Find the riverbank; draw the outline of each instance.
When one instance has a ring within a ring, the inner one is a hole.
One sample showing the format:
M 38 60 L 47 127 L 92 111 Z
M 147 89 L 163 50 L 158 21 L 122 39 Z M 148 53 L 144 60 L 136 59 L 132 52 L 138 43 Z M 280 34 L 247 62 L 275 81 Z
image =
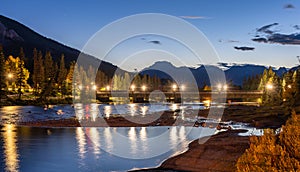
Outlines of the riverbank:
M 92 117 L 87 114 L 80 120 L 75 117 L 67 118 L 63 118 L 63 114 L 61 119 L 18 122 L 17 125 L 31 126 L 38 127 L 78 127 L 82 126 L 97 127 L 134 127 L 157 126 L 210 126 L 210 125 L 203 124 L 200 119 L 195 121 L 196 118 L 201 119 L 209 118 L 213 118 L 215 114 L 221 113 L 219 108 L 213 107 L 210 109 L 206 109 L 197 111 L 192 109 L 181 111 L 180 110 L 159 112 L 148 114 L 136 116 L 122 115 L 113 114 L 108 116 L 103 116 L 92 119 Z M 233 121 L 234 122 L 241 122 L 249 124 L 254 127 L 259 128 L 278 128 L 285 123 L 286 120 L 290 115 L 288 111 L 282 107 L 268 107 L 246 106 L 229 106 L 224 109 L 223 115 L 218 115 L 221 117 L 220 121 L 225 122 Z M 211 127 L 216 127 L 216 125 L 212 125 Z
M 21 100 L 16 99 L 18 98 L 13 98 L 8 96 L 7 98 L 0 101 L 0 107 L 7 106 L 26 106 L 30 105 L 39 106 L 43 106 L 49 104 L 47 105 L 62 104 L 73 104 L 73 98 L 69 96 L 67 97 L 53 97 L 46 100 L 41 100 L 34 98 L 25 98 Z
M 147 171 L 151 172 L 170 171 L 195 171 L 199 172 L 216 171 L 230 172 L 236 170 L 236 164 L 239 157 L 249 148 L 250 144 L 249 136 L 239 136 L 238 134 L 246 131 L 240 130 L 229 130 L 217 134 L 210 137 L 204 144 L 200 144 L 202 140 L 206 140 L 206 138 L 196 140 L 189 144 L 189 147 L 187 151 L 179 155 L 170 158 L 164 161 L 159 167 L 151 169 L 142 169 L 136 171 Z M 230 106 L 225 109 L 222 120 L 231 120 L 243 122 L 249 122 L 253 126 L 260 128 L 277 128 L 282 126 L 290 115 L 290 110 L 283 107 L 258 107 L 252 106 L 248 107 L 242 106 Z M 204 110 L 198 113 L 200 116 L 204 116 L 208 114 L 208 110 Z M 298 114 L 300 110 L 300 105 L 293 108 Z
M 291 110 L 283 106 L 249 106 L 239 105 L 236 105 L 232 106 L 227 106 L 224 110 L 223 114 L 221 118 L 221 121 L 231 121 L 247 123 L 254 127 L 259 128 L 273 128 L 275 129 L 281 127 L 286 121 L 290 115 L 291 114 Z M 204 117 L 208 117 L 209 112 L 212 117 L 215 114 L 219 113 L 219 109 L 215 108 L 217 109 L 208 109 L 199 111 L 198 115 Z M 299 107 L 295 107 L 295 110 L 300 112 L 300 105 Z
M 235 171 L 236 168 L 235 165 L 238 159 L 250 145 L 249 138 L 248 136 L 238 136 L 238 133 L 245 132 L 244 130 L 229 130 L 231 131 L 222 132 L 212 136 L 207 140 L 207 138 L 196 140 L 189 144 L 189 149 L 185 152 L 179 155 L 170 158 L 163 162 L 160 167 L 151 169 L 147 169 L 137 170 L 135 171 L 145 171 L 149 172 L 162 171 L 193 171 L 197 172 L 218 171 L 228 172 Z M 207 141 L 203 143 L 200 141 Z

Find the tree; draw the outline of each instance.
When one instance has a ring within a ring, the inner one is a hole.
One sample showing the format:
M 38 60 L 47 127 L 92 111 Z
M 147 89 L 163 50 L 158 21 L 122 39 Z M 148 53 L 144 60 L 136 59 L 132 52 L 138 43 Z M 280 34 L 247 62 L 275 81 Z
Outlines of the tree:
M 64 54 L 61 55 L 61 56 L 59 68 L 58 72 L 57 83 L 59 88 L 59 92 L 60 92 L 62 96 L 63 94 L 62 89 L 64 88 L 61 88 L 65 86 L 63 85 L 65 80 L 66 80 L 67 72 L 67 70 L 65 66 Z
M 44 63 L 44 82 L 42 87 L 42 91 L 40 97 L 43 101 L 45 99 L 53 93 L 53 89 L 54 87 L 53 85 L 56 78 L 57 66 L 57 64 L 53 62 L 53 60 L 50 52 L 46 52 Z
M 285 126 L 283 126 L 279 136 L 275 135 L 272 130 L 265 130 L 264 135 L 260 137 L 254 136 L 250 136 L 250 148 L 246 150 L 244 154 L 238 159 L 237 164 L 237 172 L 266 171 L 300 171 L 300 139 L 299 135 L 300 127 L 300 116 L 293 112 L 291 118 L 287 121 Z
M 122 84 L 123 88 L 121 89 L 126 90 L 128 90 L 130 87 L 131 82 L 131 78 L 129 74 L 126 72 L 125 71 L 123 82 Z
M 0 102 L 3 97 L 4 99 L 5 93 L 5 91 L 4 91 L 6 87 L 5 80 L 6 76 L 5 75 L 5 59 L 2 47 L 0 44 Z
M 259 86 L 261 80 L 259 79 L 261 79 L 261 75 L 259 74 L 260 75 L 250 76 L 249 77 L 244 79 L 243 82 L 242 89 L 245 90 L 257 90 Z
M 105 88 L 108 84 L 109 86 L 109 80 L 106 74 L 100 70 L 98 70 L 97 73 L 96 79 L 95 81 L 97 85 L 101 88 Z
M 295 101 L 294 97 L 296 90 L 295 85 L 293 81 L 293 72 L 291 71 L 289 71 L 283 75 L 282 84 L 282 97 L 284 102 L 289 106 L 293 104 L 294 104 L 294 99 Z
M 112 90 L 117 90 L 115 91 L 120 90 L 123 88 L 121 88 L 122 84 L 122 81 L 123 79 L 121 75 L 115 74 L 113 77 Z
M 33 52 L 34 65 L 33 66 L 33 74 L 32 78 L 34 86 L 34 91 L 35 95 L 39 95 L 37 94 L 39 93 L 44 80 L 44 71 L 43 60 L 43 56 L 41 51 L 38 53 L 36 49 L 34 49 Z
M 38 63 L 38 53 L 36 49 L 37 48 L 34 48 L 33 53 L 33 60 L 34 62 L 33 67 L 33 71 L 32 80 L 34 85 L 33 86 L 34 92 L 36 96 L 37 92 L 37 89 L 38 85 L 37 87 L 38 83 L 38 79 L 37 79 L 39 74 L 38 71 L 38 66 L 39 68 Z
M 141 87 L 142 85 L 142 80 L 140 74 L 136 74 L 133 79 L 134 86 L 135 84 L 137 87 Z
M 294 95 L 294 99 L 295 105 L 299 105 L 300 101 L 300 69 L 298 66 L 298 69 L 294 72 L 293 77 L 293 83 L 292 87 L 293 87 L 295 92 Z
M 70 64 L 70 67 L 67 73 L 66 78 L 66 87 L 65 87 L 67 94 L 71 94 L 72 90 L 73 77 L 75 68 L 76 62 L 72 61 Z
M 37 82 L 37 91 L 40 92 L 42 88 L 44 81 L 45 77 L 44 79 L 45 76 L 44 71 L 44 62 L 43 55 L 41 51 L 39 51 L 38 56 L 38 67 Z
M 16 83 L 18 90 L 18 99 L 21 100 L 21 97 L 23 93 L 23 90 L 26 85 L 26 80 L 27 82 L 25 71 L 25 69 L 26 71 L 24 62 L 25 56 L 25 55 L 23 51 L 23 47 L 22 49 L 21 47 L 19 57 L 17 61 L 17 68 L 16 75 L 17 73 Z
M 258 89 L 259 90 L 263 91 L 262 100 L 263 104 L 266 105 L 279 105 L 282 101 L 282 92 L 281 81 L 279 77 L 276 74 L 270 66 L 269 69 L 265 69 L 261 78 L 260 83 Z

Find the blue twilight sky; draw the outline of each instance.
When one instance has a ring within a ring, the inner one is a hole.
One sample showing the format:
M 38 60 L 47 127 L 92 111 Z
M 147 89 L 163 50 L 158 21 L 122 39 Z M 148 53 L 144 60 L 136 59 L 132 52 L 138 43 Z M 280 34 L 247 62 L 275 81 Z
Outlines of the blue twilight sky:
M 47 1 L 33 0 L 29 1 L 17 0 L 1 0 L 0 7 L 0 14 L 16 20 L 22 23 L 43 35 L 75 48 L 81 49 L 91 37 L 99 30 L 106 25 L 118 19 L 131 15 L 142 13 L 161 13 L 175 16 L 183 19 L 195 26 L 205 35 L 215 48 L 219 56 L 220 62 L 237 63 L 250 63 L 267 65 L 292 67 L 298 64 L 297 58 L 300 54 L 300 1 L 296 0 L 253 0 L 249 1 L 239 0 L 113 0 L 65 1 L 57 0 Z M 165 38 L 155 37 L 147 42 L 143 40 L 147 47 L 149 42 L 154 40 L 152 48 L 157 48 L 165 49 L 160 47 L 173 42 Z M 145 62 L 142 57 L 136 58 L 136 68 L 141 69 L 146 66 L 150 66 L 152 62 Z M 141 39 L 131 39 L 127 44 L 133 46 L 142 44 Z M 189 64 L 189 58 L 184 58 L 189 66 L 195 66 L 192 61 Z M 157 53 L 156 58 L 160 55 L 170 56 L 170 53 Z M 119 65 L 115 58 L 107 59 L 115 64 Z M 111 53 L 120 55 L 122 51 L 126 49 L 119 48 L 119 52 Z M 132 70 L 132 68 L 124 66 L 125 69 Z M 172 54 L 172 49 L 167 48 Z M 162 60 L 169 60 L 167 57 Z

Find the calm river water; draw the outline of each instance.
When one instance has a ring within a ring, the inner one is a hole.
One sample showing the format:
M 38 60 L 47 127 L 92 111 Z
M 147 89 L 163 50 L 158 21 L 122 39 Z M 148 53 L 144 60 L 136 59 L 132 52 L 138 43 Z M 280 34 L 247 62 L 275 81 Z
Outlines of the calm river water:
M 162 161 L 171 156 L 186 150 L 189 143 L 191 141 L 205 135 L 212 135 L 215 131 L 211 129 L 184 127 L 148 127 L 102 128 L 43 128 L 21 127 L 15 127 L 14 125 L 6 124 L 1 127 L 0 143 L 1 149 L 0 155 L 1 159 L 0 168 L 5 171 L 28 171 L 32 172 L 49 171 L 124 171 L 136 168 L 154 167 L 159 165 Z
M 88 116 L 107 117 L 111 115 L 121 114 L 134 116 L 137 115 L 145 115 L 150 113 L 168 110 L 185 109 L 187 114 L 189 109 L 203 109 L 204 107 L 198 104 L 179 105 L 175 104 L 158 105 L 142 104 L 112 105 L 100 105 L 94 104 L 87 106 L 81 104 L 77 104 L 73 107 L 69 105 L 65 106 L 51 106 L 45 111 L 43 107 L 31 106 L 11 106 L 0 108 L 1 125 L 0 126 L 0 154 L 1 160 L 0 167 L 0 171 L 24 171 L 26 172 L 55 171 L 126 171 L 132 169 L 152 167 L 158 166 L 166 159 L 187 149 L 189 143 L 193 140 L 216 133 L 215 129 L 178 126 L 166 127 L 161 126 L 149 127 L 119 127 L 115 128 L 111 127 L 93 128 L 86 127 L 70 128 L 50 128 L 18 127 L 13 124 L 20 121 L 30 121 L 67 118 L 74 117 L 80 118 L 85 116 L 88 111 Z M 247 134 L 260 133 L 261 131 L 250 128 Z M 245 128 L 244 124 L 233 124 L 232 128 Z M 79 110 L 76 116 L 74 109 Z

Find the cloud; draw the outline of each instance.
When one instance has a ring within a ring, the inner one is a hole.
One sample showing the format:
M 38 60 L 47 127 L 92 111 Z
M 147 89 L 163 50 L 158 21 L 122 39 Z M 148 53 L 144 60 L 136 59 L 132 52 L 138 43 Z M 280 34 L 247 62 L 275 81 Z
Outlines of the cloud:
M 221 43 L 225 42 L 223 43 L 239 43 L 241 41 L 235 40 L 227 40 L 219 39 L 219 42 Z
M 272 27 L 278 25 L 278 23 L 274 23 L 272 24 L 266 25 L 262 27 L 257 29 L 257 32 L 268 33 L 266 34 L 271 34 L 274 32 L 270 30 L 268 30 Z
M 228 40 L 229 43 L 239 43 L 239 41 L 235 40 Z
M 156 44 L 161 45 L 161 42 L 157 40 L 152 40 L 154 41 L 148 41 L 148 43 Z
M 294 9 L 296 7 L 292 4 L 286 4 L 286 6 L 285 4 L 283 8 L 286 9 Z
M 300 30 L 300 25 L 294 25 L 293 28 L 297 30 Z
M 276 43 L 286 45 L 284 44 L 295 45 L 300 45 L 300 33 L 292 34 L 283 34 L 277 33 L 279 34 L 274 34 L 270 36 L 269 35 L 268 42 L 271 43 Z
M 234 49 L 244 51 L 252 51 L 256 48 L 252 47 L 249 47 L 245 46 L 239 47 L 235 46 Z
M 180 18 L 187 19 L 210 19 L 208 17 L 202 16 L 179 16 Z
M 279 44 L 286 45 L 300 45 L 300 33 L 296 33 L 286 34 L 280 33 L 270 30 L 270 28 L 276 25 L 278 25 L 278 23 L 274 23 L 262 27 L 258 29 L 257 30 L 257 35 L 251 40 L 253 41 L 261 43 Z M 299 30 L 300 28 L 298 25 L 292 26 L 296 29 Z
M 253 38 L 252 41 L 258 42 L 262 43 L 260 42 L 266 43 L 269 41 L 265 38 Z

